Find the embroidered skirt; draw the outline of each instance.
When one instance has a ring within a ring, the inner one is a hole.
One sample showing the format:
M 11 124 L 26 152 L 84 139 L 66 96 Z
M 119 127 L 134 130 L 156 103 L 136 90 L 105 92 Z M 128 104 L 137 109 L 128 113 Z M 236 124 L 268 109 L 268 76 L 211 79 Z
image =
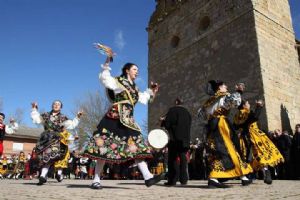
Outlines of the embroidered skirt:
M 51 165 L 55 163 L 56 163 L 58 168 L 59 167 L 64 168 L 64 164 L 60 163 L 58 164 L 57 165 L 57 161 L 64 160 L 63 162 L 67 162 L 67 159 L 69 155 L 68 146 L 65 142 L 64 135 L 68 135 L 71 134 L 66 131 L 60 133 L 48 131 L 44 131 L 41 135 L 36 147 L 36 152 L 38 156 L 40 163 L 40 165 Z
M 250 137 L 252 143 L 253 153 L 253 160 L 251 163 L 252 167 L 256 170 L 262 169 L 264 167 L 269 166 L 273 167 L 284 161 L 283 157 L 277 148 L 273 143 L 267 136 L 265 133 L 260 130 L 259 129 L 256 123 L 252 123 L 254 124 L 251 124 L 249 129 Z
M 232 137 L 234 133 L 227 120 L 224 116 L 220 116 L 220 117 L 212 119 L 209 123 L 209 133 L 207 141 L 208 145 L 208 154 L 209 152 L 208 160 L 210 169 L 209 178 L 232 178 L 237 177 L 251 173 L 253 171 L 250 165 L 242 161 L 242 160 L 233 142 L 232 141 Z
M 117 119 L 113 119 L 106 116 L 100 121 L 98 126 L 98 130 L 94 132 L 93 137 L 90 142 L 85 151 L 86 156 L 92 159 L 103 160 L 110 163 L 114 163 L 119 164 L 124 163 L 131 162 L 137 159 L 148 159 L 153 157 L 151 153 L 151 149 L 145 141 L 141 133 L 141 132 L 131 129 L 125 126 Z

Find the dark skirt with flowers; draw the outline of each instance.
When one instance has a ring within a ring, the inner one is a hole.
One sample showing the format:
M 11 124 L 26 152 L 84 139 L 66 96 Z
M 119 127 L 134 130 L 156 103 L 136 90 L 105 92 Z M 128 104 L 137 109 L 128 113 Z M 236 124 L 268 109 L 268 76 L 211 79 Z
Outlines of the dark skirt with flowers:
M 110 163 L 114 163 L 118 164 L 132 162 L 137 159 L 148 159 L 153 157 L 151 153 L 151 149 L 145 141 L 141 133 L 141 132 L 131 129 L 123 125 L 119 120 L 110 118 L 105 116 L 100 122 L 97 128 L 98 130 L 94 132 L 93 137 L 91 141 L 88 145 L 85 151 L 85 155 L 92 159 L 103 160 Z

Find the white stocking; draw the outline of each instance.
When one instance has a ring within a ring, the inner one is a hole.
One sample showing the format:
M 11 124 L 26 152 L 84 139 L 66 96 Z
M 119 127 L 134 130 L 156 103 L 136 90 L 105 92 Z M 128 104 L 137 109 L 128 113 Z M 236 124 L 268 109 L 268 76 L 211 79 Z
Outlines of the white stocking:
M 153 174 L 149 171 L 147 164 L 145 161 L 137 160 L 135 162 L 137 165 L 139 169 L 143 176 L 144 180 L 148 180 L 152 178 L 153 178 Z
M 41 176 L 45 178 L 47 178 L 47 174 L 49 169 L 49 166 L 44 166 L 42 169 L 40 177 Z
M 101 173 L 105 164 L 105 161 L 99 160 L 98 159 L 95 167 L 95 174 L 94 178 L 93 183 L 97 183 L 96 182 L 100 183 L 100 179 Z
M 58 169 L 57 172 L 58 175 L 62 175 L 62 169 Z

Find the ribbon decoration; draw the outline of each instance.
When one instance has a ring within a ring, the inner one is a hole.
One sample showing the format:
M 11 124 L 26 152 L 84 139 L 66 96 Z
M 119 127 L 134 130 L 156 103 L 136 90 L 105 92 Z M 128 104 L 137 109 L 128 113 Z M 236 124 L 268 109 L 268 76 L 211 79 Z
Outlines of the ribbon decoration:
M 98 43 L 94 43 L 95 48 L 103 55 L 105 55 L 109 58 L 109 62 L 113 62 L 113 57 L 117 54 L 113 52 L 111 48 L 105 45 Z

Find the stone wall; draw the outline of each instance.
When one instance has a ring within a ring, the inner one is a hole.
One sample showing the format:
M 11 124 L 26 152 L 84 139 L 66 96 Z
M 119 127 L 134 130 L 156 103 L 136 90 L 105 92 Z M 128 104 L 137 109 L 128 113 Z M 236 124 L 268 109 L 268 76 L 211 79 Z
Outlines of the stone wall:
M 261 117 L 261 124 L 264 129 L 279 127 L 274 121 L 280 121 L 278 109 L 272 108 L 281 104 L 282 98 L 272 104 L 270 98 L 274 89 L 270 88 L 270 83 L 267 83 L 268 77 L 264 60 L 268 60 L 269 54 L 273 59 L 278 56 L 276 68 L 271 68 L 275 70 L 287 61 L 286 68 L 292 68 L 293 72 L 300 67 L 294 54 L 296 50 L 292 48 L 292 38 L 295 44 L 295 39 L 290 22 L 289 10 L 282 15 L 277 15 L 278 25 L 272 29 L 265 27 L 264 23 L 272 23 L 260 13 L 266 8 L 264 1 L 238 0 L 196 0 L 174 1 L 162 0 L 158 2 L 157 9 L 153 14 L 150 20 L 148 29 L 149 37 L 149 80 L 155 80 L 161 84 L 160 91 L 154 103 L 149 106 L 149 130 L 158 127 L 157 121 L 160 115 L 164 114 L 173 103 L 176 97 L 182 97 L 193 116 L 192 133 L 193 137 L 201 137 L 203 121 L 196 118 L 197 109 L 208 97 L 205 93 L 203 87 L 209 79 L 220 79 L 225 81 L 231 90 L 236 82 L 244 82 L 247 87 L 244 97 L 248 99 L 253 104 L 255 99 L 261 98 L 266 100 L 267 106 Z M 265 31 L 266 28 L 268 33 L 273 34 L 280 31 L 280 37 L 284 37 L 280 46 L 275 45 L 278 39 L 274 42 L 271 36 L 268 42 L 264 42 L 261 32 Z M 285 96 L 287 102 L 294 102 L 290 104 L 285 103 L 284 106 L 298 106 L 290 92 L 296 88 L 290 88 L 289 93 L 282 93 L 283 87 L 279 96 Z M 279 23 L 289 22 L 286 27 L 289 31 L 287 36 L 282 29 L 278 24 Z M 268 49 L 276 48 L 274 50 L 284 46 L 284 50 L 279 49 L 276 55 L 267 53 Z M 268 15 L 274 15 L 278 12 L 272 8 Z M 291 78 L 296 83 L 297 76 L 295 72 Z M 288 117 L 295 117 L 296 111 Z M 287 79 L 288 74 L 282 76 Z M 275 66 L 269 61 L 271 66 Z
M 254 6 L 255 22 L 255 26 L 257 34 L 260 59 L 260 66 L 263 79 L 264 95 L 266 103 L 267 117 L 270 129 L 280 128 L 291 131 L 295 124 L 300 122 L 300 100 L 299 96 L 300 88 L 300 70 L 297 50 L 295 44 L 295 35 L 293 31 L 288 1 L 284 0 L 273 0 L 271 1 L 263 0 Z

